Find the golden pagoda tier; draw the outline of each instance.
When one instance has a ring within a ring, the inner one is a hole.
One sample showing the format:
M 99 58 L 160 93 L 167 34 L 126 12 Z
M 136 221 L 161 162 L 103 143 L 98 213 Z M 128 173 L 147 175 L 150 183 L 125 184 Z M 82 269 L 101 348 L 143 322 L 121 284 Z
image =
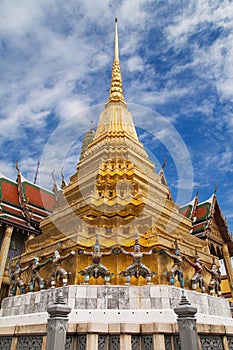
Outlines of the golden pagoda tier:
M 101 253 L 105 254 L 101 261 L 111 272 L 111 284 L 123 284 L 127 281 L 122 273 L 132 262 L 132 254 L 137 243 L 143 254 L 143 263 L 153 272 L 151 282 L 155 284 L 169 284 L 167 275 L 174 263 L 168 255 L 160 253 L 164 250 L 173 252 L 177 243 L 182 256 L 191 258 L 198 254 L 201 260 L 206 266 L 210 267 L 212 262 L 208 239 L 202 240 L 194 235 L 189 234 L 192 230 L 192 218 L 179 211 L 179 206 L 174 203 L 163 172 L 155 173 L 155 166 L 150 160 L 142 144 L 138 138 L 132 116 L 124 100 L 118 46 L 118 33 L 116 20 L 115 25 L 115 46 L 109 97 L 104 109 L 100 115 L 96 132 L 92 130 L 90 136 L 90 142 L 83 147 L 81 157 L 74 174 L 60 196 L 52 214 L 41 221 L 40 227 L 42 231 L 41 235 L 28 241 L 25 254 L 21 256 L 21 264 L 28 264 L 38 255 L 42 260 L 52 256 L 57 248 L 63 256 L 72 251 L 77 252 L 61 262 L 65 269 L 71 273 L 69 279 L 69 284 L 79 284 L 84 282 L 81 271 L 91 264 L 93 248 L 98 242 Z M 190 281 L 195 271 L 185 260 L 183 264 L 185 288 L 191 288 Z M 149 282 L 142 276 L 131 278 L 131 284 L 141 285 Z M 46 268 L 42 268 L 45 278 L 50 279 L 52 268 L 49 262 Z M 105 284 L 104 279 L 91 277 L 88 283 L 93 284 Z M 226 256 L 227 271 L 232 274 L 229 264 Z M 209 275 L 206 270 L 203 277 L 209 279 Z M 178 280 L 174 283 L 179 286 Z M 224 238 L 221 244 L 225 244 Z

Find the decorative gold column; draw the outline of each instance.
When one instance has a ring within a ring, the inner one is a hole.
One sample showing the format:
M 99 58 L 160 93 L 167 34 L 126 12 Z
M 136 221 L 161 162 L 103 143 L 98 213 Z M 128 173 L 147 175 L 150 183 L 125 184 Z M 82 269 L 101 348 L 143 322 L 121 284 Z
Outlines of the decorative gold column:
M 9 250 L 12 234 L 13 230 L 13 226 L 8 226 L 7 224 L 6 229 L 4 235 L 4 236 L 1 247 L 0 256 L 0 288 L 1 288 L 3 277 L 5 269 L 6 262 Z
M 233 298 L 233 270 L 232 266 L 229 252 L 227 244 L 224 244 L 223 247 L 223 258 L 226 271 L 229 283 L 231 294 Z

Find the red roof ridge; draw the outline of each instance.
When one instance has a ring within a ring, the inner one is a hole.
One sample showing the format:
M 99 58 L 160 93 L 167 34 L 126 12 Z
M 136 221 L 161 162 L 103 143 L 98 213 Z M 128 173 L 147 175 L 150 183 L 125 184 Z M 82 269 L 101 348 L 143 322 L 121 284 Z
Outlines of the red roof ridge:
M 54 195 L 54 192 L 48 189 L 47 189 L 44 187 L 40 185 L 34 183 L 28 180 L 24 177 L 21 175 L 22 183 L 26 183 L 38 189 L 44 190 L 45 191 L 53 195 Z
M 27 179 L 21 174 L 23 173 L 20 173 L 21 178 L 21 182 L 23 183 L 27 183 L 27 184 L 31 185 L 36 188 L 39 189 L 43 190 L 53 195 L 54 195 L 54 192 L 40 185 L 36 184 L 35 184 Z M 12 179 L 6 176 L 1 172 L 0 173 L 0 179 L 4 179 L 16 185 L 17 185 L 17 181 L 12 180 Z

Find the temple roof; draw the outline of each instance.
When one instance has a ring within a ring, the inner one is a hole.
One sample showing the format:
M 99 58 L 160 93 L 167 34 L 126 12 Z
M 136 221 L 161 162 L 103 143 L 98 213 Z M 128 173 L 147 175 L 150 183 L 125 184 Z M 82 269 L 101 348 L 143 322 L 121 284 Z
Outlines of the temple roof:
M 197 194 L 192 201 L 183 206 L 179 208 L 179 212 L 186 217 L 192 219 L 192 230 L 189 232 L 193 235 L 200 238 L 205 238 L 209 237 L 211 231 L 211 227 L 213 224 L 213 219 L 216 224 L 218 228 L 222 238 L 224 242 L 228 244 L 231 256 L 233 253 L 233 242 L 232 237 L 228 229 L 226 221 L 223 216 L 217 199 L 215 192 L 210 198 L 203 202 L 199 203 Z
M 23 177 L 18 170 L 17 181 L 14 181 L 1 174 L 0 179 L 0 221 L 32 232 L 39 233 L 39 224 L 42 219 L 46 217 L 52 212 L 55 201 L 54 193 L 28 181 Z

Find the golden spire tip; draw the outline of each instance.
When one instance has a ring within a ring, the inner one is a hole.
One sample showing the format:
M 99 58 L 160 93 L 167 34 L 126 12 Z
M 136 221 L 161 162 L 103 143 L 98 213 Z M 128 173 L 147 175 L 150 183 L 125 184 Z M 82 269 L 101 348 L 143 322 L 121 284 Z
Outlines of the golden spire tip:
M 117 20 L 117 16 L 115 19 L 115 37 L 114 41 L 115 41 L 114 57 L 118 59 L 119 59 L 119 55 L 118 40 L 118 35 Z
M 110 102 L 121 102 L 125 105 L 122 88 L 122 80 L 120 66 L 119 54 L 118 39 L 118 26 L 117 24 L 118 20 L 116 16 L 115 18 L 115 25 L 114 46 L 114 58 L 112 70 L 112 78 L 111 82 L 109 98 L 106 104 L 106 105 Z

